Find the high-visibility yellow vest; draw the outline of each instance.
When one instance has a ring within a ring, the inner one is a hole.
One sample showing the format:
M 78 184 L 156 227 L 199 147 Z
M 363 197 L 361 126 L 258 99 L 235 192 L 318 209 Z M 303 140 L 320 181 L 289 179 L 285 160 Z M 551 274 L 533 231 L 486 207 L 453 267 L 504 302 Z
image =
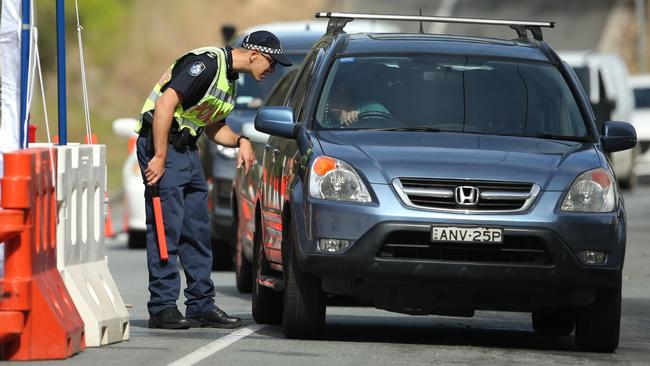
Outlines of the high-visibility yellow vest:
M 175 110 L 174 116 L 179 126 L 179 130 L 187 128 L 193 136 L 196 136 L 198 130 L 209 123 L 223 120 L 233 109 L 235 104 L 236 86 L 236 81 L 229 81 L 227 77 L 226 55 L 222 49 L 214 47 L 205 47 L 190 51 L 188 54 L 200 55 L 206 52 L 209 56 L 217 59 L 217 71 L 213 80 L 206 93 L 198 103 L 185 111 L 180 103 Z M 173 68 L 182 57 L 172 64 L 154 87 L 144 104 L 141 111 L 142 114 L 154 110 L 157 98 L 162 95 L 161 90 L 163 86 L 171 80 L 172 72 Z M 136 127 L 136 134 L 140 130 L 142 121 Z

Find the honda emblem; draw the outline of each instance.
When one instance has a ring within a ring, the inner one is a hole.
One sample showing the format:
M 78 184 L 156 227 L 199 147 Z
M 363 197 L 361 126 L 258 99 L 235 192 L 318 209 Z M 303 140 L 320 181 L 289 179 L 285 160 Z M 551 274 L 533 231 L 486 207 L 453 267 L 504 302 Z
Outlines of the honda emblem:
M 465 206 L 472 206 L 477 204 L 479 199 L 479 189 L 475 187 L 471 186 L 459 186 L 455 188 L 455 199 L 457 204 Z

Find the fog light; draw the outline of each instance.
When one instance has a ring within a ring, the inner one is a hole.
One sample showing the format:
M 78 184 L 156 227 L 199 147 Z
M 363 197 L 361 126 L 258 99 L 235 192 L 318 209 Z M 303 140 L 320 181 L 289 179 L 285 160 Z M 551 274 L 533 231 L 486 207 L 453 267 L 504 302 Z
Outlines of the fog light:
M 580 260 L 585 264 L 591 264 L 589 265 L 598 264 L 604 264 L 605 262 L 606 257 L 605 252 L 597 251 L 580 251 L 579 256 Z
M 350 240 L 330 239 L 320 239 L 318 243 L 318 249 L 320 252 L 333 253 L 340 253 L 346 250 L 350 245 Z

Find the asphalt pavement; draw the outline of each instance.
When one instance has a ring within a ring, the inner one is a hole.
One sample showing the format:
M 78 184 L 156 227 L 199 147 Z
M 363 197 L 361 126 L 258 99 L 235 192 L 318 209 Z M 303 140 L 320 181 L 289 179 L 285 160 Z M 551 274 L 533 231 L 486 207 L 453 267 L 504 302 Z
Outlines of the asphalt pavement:
M 177 331 L 148 329 L 146 304 L 148 297 L 145 251 L 127 249 L 125 235 L 121 234 L 107 243 L 109 266 L 131 316 L 131 340 L 99 348 L 91 348 L 67 360 L 29 363 L 49 365 L 87 365 L 98 363 L 105 365 L 245 365 L 262 363 L 266 366 L 321 365 L 360 365 L 501 364 L 578 364 L 592 365 L 629 364 L 647 365 L 650 359 L 650 245 L 647 239 L 650 235 L 650 186 L 646 185 L 631 193 L 625 193 L 628 219 L 628 240 L 624 274 L 623 303 L 620 346 L 614 354 L 597 354 L 576 351 L 572 337 L 538 335 L 533 332 L 529 313 L 479 312 L 472 318 L 400 315 L 370 308 L 350 307 L 328 307 L 325 337 L 319 341 L 287 340 L 278 326 L 259 326 L 252 321 L 250 308 L 251 296 L 237 293 L 233 272 L 213 272 L 212 277 L 216 287 L 218 305 L 228 312 L 244 319 L 246 325 L 238 330 L 196 329 Z M 120 206 L 114 203 L 112 210 L 116 228 L 120 225 L 119 218 Z M 182 294 L 178 306 L 183 309 Z

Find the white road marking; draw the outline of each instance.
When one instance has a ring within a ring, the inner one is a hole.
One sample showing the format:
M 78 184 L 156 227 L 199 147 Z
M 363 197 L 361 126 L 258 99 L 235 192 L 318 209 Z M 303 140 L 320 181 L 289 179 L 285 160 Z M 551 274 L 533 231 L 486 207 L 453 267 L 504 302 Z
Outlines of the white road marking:
M 188 366 L 193 365 L 209 357 L 215 353 L 225 348 L 239 340 L 248 336 L 268 326 L 265 325 L 252 324 L 244 328 L 235 331 L 206 345 L 187 355 L 167 365 L 170 366 Z
M 452 15 L 453 10 L 457 4 L 458 0 L 442 0 L 440 5 L 434 16 L 439 16 L 439 17 Z M 429 33 L 438 34 L 444 33 L 449 23 L 432 23 L 429 29 Z

